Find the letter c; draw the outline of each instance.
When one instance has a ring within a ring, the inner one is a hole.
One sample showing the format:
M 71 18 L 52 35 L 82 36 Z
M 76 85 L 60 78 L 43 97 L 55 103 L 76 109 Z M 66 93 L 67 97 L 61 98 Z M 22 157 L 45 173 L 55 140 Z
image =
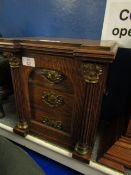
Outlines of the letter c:
M 125 13 L 129 14 L 129 10 L 127 9 L 125 9 L 121 11 L 120 14 L 120 19 L 123 20 L 127 20 L 128 18 L 127 14 L 126 16 L 125 14 L 125 18 L 123 14 Z

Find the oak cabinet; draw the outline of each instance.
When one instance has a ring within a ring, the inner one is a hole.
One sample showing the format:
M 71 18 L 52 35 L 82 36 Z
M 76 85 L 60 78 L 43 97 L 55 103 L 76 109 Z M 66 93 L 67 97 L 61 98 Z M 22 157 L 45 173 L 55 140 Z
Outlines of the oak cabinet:
M 99 119 L 99 117 L 103 95 L 106 90 L 106 82 L 110 65 L 115 58 L 117 46 L 114 42 L 108 41 L 96 41 L 60 39 L 24 38 L 17 39 L 0 39 L 0 49 L 9 60 L 11 71 L 17 110 L 19 121 L 18 125 L 14 128 L 14 132 L 23 136 L 27 134 L 31 134 L 68 149 L 73 152 L 73 156 L 88 161 L 94 142 L 96 130 Z

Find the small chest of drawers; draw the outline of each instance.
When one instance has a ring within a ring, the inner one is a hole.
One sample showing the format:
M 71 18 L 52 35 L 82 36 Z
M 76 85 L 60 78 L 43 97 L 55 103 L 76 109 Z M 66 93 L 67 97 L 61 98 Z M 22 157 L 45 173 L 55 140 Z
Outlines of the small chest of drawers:
M 90 156 L 93 145 L 101 108 L 102 98 L 106 89 L 106 82 L 108 74 L 109 66 L 114 60 L 117 47 L 114 42 L 99 42 L 83 40 L 53 39 L 40 39 L 30 38 L 24 39 L 0 39 L 0 49 L 9 60 L 11 70 L 14 89 L 14 93 L 16 101 L 16 106 L 19 119 L 18 125 L 14 128 L 14 132 L 24 136 L 29 133 L 55 144 L 59 145 L 72 151 L 74 157 L 82 157 L 87 160 Z

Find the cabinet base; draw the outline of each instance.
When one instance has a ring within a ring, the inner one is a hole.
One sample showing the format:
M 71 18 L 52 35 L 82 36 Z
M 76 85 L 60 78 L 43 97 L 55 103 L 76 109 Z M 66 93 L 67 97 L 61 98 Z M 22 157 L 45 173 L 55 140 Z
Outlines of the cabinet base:
M 21 136 L 25 137 L 28 133 L 27 129 L 21 129 L 16 126 L 13 128 L 14 133 L 15 133 Z
M 81 155 L 75 152 L 74 151 L 72 157 L 75 159 L 80 160 L 82 162 L 90 164 L 89 163 L 89 162 L 91 158 L 91 152 L 86 153 L 88 154 L 82 155 Z

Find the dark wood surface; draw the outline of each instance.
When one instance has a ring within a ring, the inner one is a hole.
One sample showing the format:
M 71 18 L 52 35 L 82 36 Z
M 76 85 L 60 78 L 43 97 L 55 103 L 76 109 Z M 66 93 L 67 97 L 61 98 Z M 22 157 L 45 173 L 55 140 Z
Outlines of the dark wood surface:
M 124 118 L 117 118 L 112 121 L 110 125 L 105 131 L 103 135 L 103 139 L 102 139 L 99 147 L 99 151 L 97 153 L 97 161 L 102 164 L 109 167 L 124 173 L 126 173 L 129 168 L 130 171 L 131 167 L 131 141 L 130 130 L 131 126 L 130 119 L 126 123 L 127 118 L 126 114 Z
M 130 169 L 129 165 L 131 148 L 130 149 L 131 141 L 131 120 L 130 116 L 131 112 L 131 83 L 130 74 L 131 76 L 130 67 L 131 63 L 130 56 L 130 49 L 119 49 L 117 54 L 117 58 L 111 66 L 110 73 L 107 84 L 108 84 L 108 93 L 104 96 L 103 101 L 101 115 L 101 123 L 99 129 L 101 134 L 99 136 L 100 140 L 99 141 L 99 148 L 97 151 L 97 159 L 94 155 L 94 160 L 95 160 L 105 165 L 126 173 L 126 170 Z M 127 148 L 123 149 L 123 148 L 120 143 L 124 144 L 126 139 L 128 140 Z M 123 160 L 127 161 L 127 165 L 124 164 Z M 118 148 L 119 152 L 117 150 Z M 119 159 L 119 161 L 116 160 Z
M 99 163 L 101 163 L 111 168 L 115 169 L 124 173 L 126 172 L 126 169 L 131 169 L 131 138 L 125 137 L 123 137 L 121 138 L 113 144 L 103 156 L 103 157 L 99 159 Z
M 5 117 L 5 113 L 3 107 L 4 100 L 10 96 L 13 92 L 11 77 L 11 74 L 9 64 L 8 59 L 5 59 L 1 54 L 0 52 L 0 118 L 1 118 Z
M 16 39 L 0 39 L 0 51 L 9 59 L 11 70 L 15 96 L 17 113 L 19 117 L 19 124 L 14 128 L 14 132 L 24 136 L 28 133 L 64 147 L 73 151 L 73 158 L 74 157 L 84 161 L 89 161 L 94 141 L 100 113 L 103 96 L 106 89 L 106 82 L 110 64 L 114 61 L 117 49 L 117 45 L 113 42 L 107 42 L 80 40 L 59 39 L 31 38 L 18 38 Z M 22 64 L 22 57 L 34 58 L 35 63 L 35 67 L 26 66 Z M 54 77 L 59 79 L 59 82 L 54 82 Z
M 126 136 L 131 138 L 131 119 L 130 117 L 127 130 L 126 135 Z

